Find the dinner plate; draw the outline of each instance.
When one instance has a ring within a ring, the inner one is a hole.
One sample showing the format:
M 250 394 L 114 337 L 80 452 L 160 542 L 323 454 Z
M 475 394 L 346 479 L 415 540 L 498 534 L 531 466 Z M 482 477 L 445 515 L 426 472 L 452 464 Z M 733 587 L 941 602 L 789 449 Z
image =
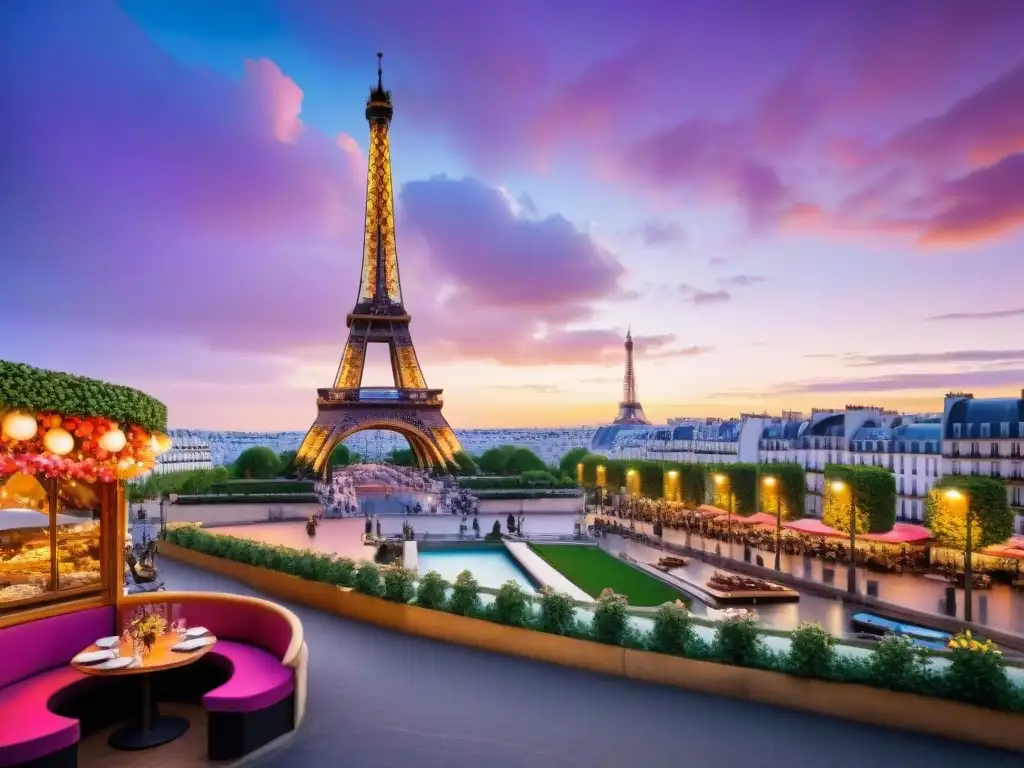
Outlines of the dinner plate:
M 92 664 L 108 660 L 114 658 L 112 650 L 103 650 L 102 651 L 86 652 L 74 657 L 72 661 L 79 664 Z
M 132 665 L 135 661 L 133 657 L 129 656 L 123 657 L 116 657 L 95 665 L 91 668 L 102 670 L 113 670 L 126 668 Z
M 102 649 L 110 649 L 120 644 L 120 638 L 116 636 L 102 638 L 96 641 L 95 645 Z
M 197 638 L 205 635 L 210 632 L 204 627 L 196 627 L 189 629 L 185 633 L 186 638 Z
M 201 637 L 179 642 L 170 649 L 177 652 L 191 652 L 213 643 L 215 639 L 211 637 Z

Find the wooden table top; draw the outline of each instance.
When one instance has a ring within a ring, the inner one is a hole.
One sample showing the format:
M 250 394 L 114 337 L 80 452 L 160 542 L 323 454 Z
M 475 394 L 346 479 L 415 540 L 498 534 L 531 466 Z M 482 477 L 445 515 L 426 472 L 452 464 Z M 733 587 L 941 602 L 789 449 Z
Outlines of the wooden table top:
M 71 662 L 72 667 L 84 673 L 99 676 L 113 676 L 139 674 L 153 672 L 185 666 L 196 661 L 210 651 L 216 644 L 216 640 L 191 652 L 178 652 L 170 649 L 184 639 L 173 633 L 165 633 L 158 637 L 148 654 L 143 655 L 141 664 L 117 669 L 100 669 L 94 664 L 82 664 Z M 120 656 L 131 657 L 133 653 L 132 641 L 125 642 L 122 638 L 119 648 Z M 92 644 L 82 652 L 89 652 L 107 650 Z M 211 634 L 202 636 L 211 639 Z

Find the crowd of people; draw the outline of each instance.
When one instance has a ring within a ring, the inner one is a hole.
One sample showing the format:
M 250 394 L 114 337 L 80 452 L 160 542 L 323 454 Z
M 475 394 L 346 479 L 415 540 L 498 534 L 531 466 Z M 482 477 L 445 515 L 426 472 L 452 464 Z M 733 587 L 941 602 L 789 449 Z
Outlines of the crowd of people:
M 457 479 L 450 475 L 435 477 L 421 469 L 387 464 L 360 464 L 334 468 L 328 482 L 317 482 L 313 489 L 322 504 L 324 516 L 329 518 L 354 516 L 367 513 L 360 506 L 359 487 L 384 486 L 387 499 L 404 500 L 398 510 L 406 514 L 460 514 L 465 516 L 476 512 L 477 498 L 458 485 Z

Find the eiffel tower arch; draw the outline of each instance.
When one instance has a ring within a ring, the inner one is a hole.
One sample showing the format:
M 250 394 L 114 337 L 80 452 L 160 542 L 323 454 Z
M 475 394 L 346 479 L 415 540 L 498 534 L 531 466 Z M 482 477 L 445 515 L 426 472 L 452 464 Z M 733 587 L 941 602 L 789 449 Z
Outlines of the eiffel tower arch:
M 392 430 L 406 439 L 421 468 L 441 468 L 453 466 L 461 445 L 442 413 L 442 390 L 428 388 L 409 331 L 411 317 L 404 306 L 400 281 L 394 217 L 394 207 L 388 130 L 394 111 L 390 92 L 382 87 L 382 54 L 378 54 L 378 83 L 370 91 L 365 112 L 370 132 L 361 280 L 355 306 L 347 317 L 348 337 L 332 388 L 317 389 L 317 418 L 299 448 L 297 460 L 319 474 L 325 471 L 330 454 L 338 444 L 357 432 L 376 429 Z M 367 348 L 371 344 L 388 345 L 394 387 L 362 387 Z

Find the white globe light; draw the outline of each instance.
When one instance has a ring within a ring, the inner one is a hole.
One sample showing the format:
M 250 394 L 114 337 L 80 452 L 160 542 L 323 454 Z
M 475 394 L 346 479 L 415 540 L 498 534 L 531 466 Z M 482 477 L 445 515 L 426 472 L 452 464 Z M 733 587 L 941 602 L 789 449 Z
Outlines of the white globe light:
M 5 435 L 13 439 L 21 441 L 29 440 L 36 435 L 38 427 L 35 417 L 32 415 L 20 412 L 11 412 L 4 416 L 2 424 L 2 430 Z
M 60 427 L 56 427 L 47 431 L 43 438 L 44 447 L 51 453 L 61 456 L 66 455 L 74 449 L 74 437 L 67 430 Z
M 116 453 L 122 450 L 127 443 L 127 439 L 123 431 L 118 428 L 115 428 L 106 432 L 99 438 L 98 443 L 102 449 L 111 453 Z

